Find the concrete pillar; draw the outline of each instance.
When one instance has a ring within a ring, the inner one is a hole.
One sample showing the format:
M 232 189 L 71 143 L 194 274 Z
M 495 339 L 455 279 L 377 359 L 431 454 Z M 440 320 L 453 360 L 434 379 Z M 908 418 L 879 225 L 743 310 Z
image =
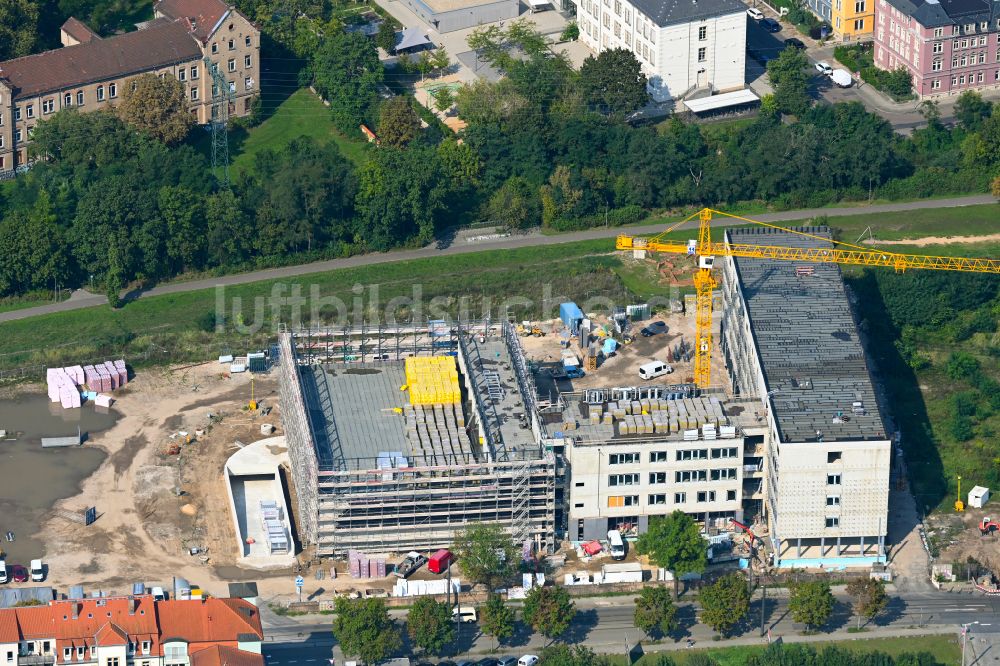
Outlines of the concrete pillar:
M 842 556 L 841 538 L 838 536 L 836 540 L 836 552 L 838 557 Z
M 861 536 L 860 539 L 860 553 L 862 557 L 865 555 L 866 548 L 865 545 L 865 540 L 863 536 Z
M 825 547 L 825 537 L 821 537 L 820 549 L 820 554 L 821 558 L 825 556 L 826 552 Z
M 796 543 L 796 556 L 797 558 L 801 558 L 801 538 L 797 538 Z
M 885 556 L 885 547 L 884 542 L 885 538 L 883 534 L 878 537 L 878 556 L 883 557 Z

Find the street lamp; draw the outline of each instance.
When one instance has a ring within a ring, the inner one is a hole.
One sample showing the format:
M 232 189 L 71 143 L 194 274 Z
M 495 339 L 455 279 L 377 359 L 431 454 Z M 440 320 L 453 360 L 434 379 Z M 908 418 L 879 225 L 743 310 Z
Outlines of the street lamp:
M 965 666 L 966 662 L 966 656 L 967 638 L 970 631 L 969 631 L 972 625 L 978 625 L 980 621 L 974 621 L 974 622 L 962 624 L 962 653 L 961 666 Z

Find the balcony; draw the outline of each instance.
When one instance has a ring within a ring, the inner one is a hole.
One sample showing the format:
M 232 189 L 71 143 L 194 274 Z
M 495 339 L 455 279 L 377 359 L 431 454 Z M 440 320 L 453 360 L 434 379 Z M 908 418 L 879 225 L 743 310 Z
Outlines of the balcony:
M 19 655 L 17 660 L 18 666 L 47 666 L 55 664 L 55 655 Z

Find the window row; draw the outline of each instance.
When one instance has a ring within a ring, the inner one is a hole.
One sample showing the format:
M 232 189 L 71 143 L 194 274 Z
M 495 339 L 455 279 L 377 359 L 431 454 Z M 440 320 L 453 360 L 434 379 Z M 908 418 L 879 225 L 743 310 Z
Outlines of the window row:
M 625 495 L 623 496 L 609 496 L 607 502 L 608 508 L 634 507 L 640 506 L 640 495 Z M 696 503 L 714 502 L 718 500 L 718 491 L 699 491 L 693 495 Z M 665 493 L 647 495 L 647 503 L 649 506 L 666 505 L 668 495 Z M 688 500 L 686 492 L 674 493 L 673 500 L 674 504 L 686 504 Z M 726 490 L 725 495 L 725 501 L 737 501 L 737 490 Z M 582 508 L 583 504 L 579 503 L 576 508 Z
M 235 50 L 236 46 L 236 39 L 229 39 L 227 43 L 229 51 Z M 219 51 L 219 42 L 213 42 L 211 48 L 211 52 L 216 55 Z M 248 35 L 244 37 L 244 43 L 246 47 L 252 46 L 252 37 Z

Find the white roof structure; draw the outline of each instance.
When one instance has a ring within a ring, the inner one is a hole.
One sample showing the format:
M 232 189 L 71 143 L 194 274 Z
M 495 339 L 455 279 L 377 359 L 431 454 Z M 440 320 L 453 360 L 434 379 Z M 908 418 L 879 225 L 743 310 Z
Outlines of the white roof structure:
M 397 51 L 423 46 L 431 43 L 431 41 L 421 28 L 404 28 L 399 41 L 395 47 Z
M 549 0 L 527 0 L 528 5 L 532 10 L 541 9 L 552 5 L 552 2 Z
M 752 91 L 747 89 L 690 100 L 686 100 L 682 103 L 693 113 L 701 113 L 738 105 L 751 103 L 759 101 L 759 97 Z

